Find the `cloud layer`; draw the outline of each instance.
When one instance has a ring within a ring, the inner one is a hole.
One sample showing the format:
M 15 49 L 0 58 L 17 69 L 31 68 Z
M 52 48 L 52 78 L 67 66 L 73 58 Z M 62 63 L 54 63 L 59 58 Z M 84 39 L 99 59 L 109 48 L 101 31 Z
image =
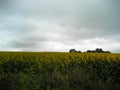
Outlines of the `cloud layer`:
M 119 13 L 120 5 L 119 7 L 120 1 L 118 0 L 66 0 L 1 0 L 0 3 L 0 13 L 1 11 L 0 20 L 0 46 L 2 50 L 27 51 L 67 51 L 72 48 L 78 49 L 84 51 L 88 49 L 102 48 L 108 50 L 110 50 L 114 52 L 120 52 L 120 48 L 119 50 L 120 44 L 120 31 L 119 33 L 120 25 L 120 11 Z

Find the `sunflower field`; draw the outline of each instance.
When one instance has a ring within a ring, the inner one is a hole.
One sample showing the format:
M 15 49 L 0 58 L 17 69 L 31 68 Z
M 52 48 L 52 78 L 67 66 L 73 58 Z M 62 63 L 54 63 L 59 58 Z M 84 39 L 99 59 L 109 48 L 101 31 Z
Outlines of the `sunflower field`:
M 0 90 L 120 90 L 120 54 L 108 53 L 75 53 L 55 52 L 0 52 Z

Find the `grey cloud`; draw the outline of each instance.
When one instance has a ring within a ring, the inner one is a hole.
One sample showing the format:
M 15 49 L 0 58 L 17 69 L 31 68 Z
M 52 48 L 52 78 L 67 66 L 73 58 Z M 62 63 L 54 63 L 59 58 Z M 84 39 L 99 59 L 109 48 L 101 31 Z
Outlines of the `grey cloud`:
M 15 3 L 17 3 L 16 0 L 0 0 L 0 11 L 1 13 L 5 12 L 3 13 L 7 12 L 11 12 L 12 9 L 13 11 Z
M 97 28 L 104 29 L 116 30 L 118 29 L 120 25 L 117 23 L 120 21 L 119 18 L 120 15 L 119 10 L 120 7 L 118 3 L 120 2 L 118 1 L 104 1 L 102 0 L 97 2 L 91 1 L 91 2 L 87 0 L 88 1 L 78 0 L 69 0 L 71 1 L 66 0 L 66 2 L 61 0 L 62 1 L 58 0 L 47 1 L 49 0 L 41 1 L 36 0 L 36 3 L 30 3 L 30 5 L 24 2 L 24 0 L 22 4 L 24 5 L 22 9 L 24 13 L 32 15 L 37 16 L 41 19 L 42 18 L 53 19 L 57 20 L 57 19 L 61 21 L 61 23 L 67 24 L 65 23 L 71 23 L 71 25 L 76 25 L 73 27 L 86 27 L 94 29 L 99 29 Z M 28 6 L 24 6 L 27 4 Z M 36 4 L 38 4 L 37 6 L 36 8 Z M 25 11 L 23 10 L 25 7 Z M 30 7 L 31 9 L 29 9 Z M 32 8 L 31 7 L 32 5 Z
M 65 0 L 67 1 L 59 0 L 50 0 L 52 1 L 46 0 L 38 0 L 32 1 L 26 0 L 22 0 L 17 2 L 15 6 L 17 6 L 14 8 L 16 8 L 15 12 L 19 14 L 21 14 L 24 16 L 28 15 L 27 16 L 39 18 L 39 20 L 46 20 L 44 19 L 51 20 L 57 20 L 58 23 L 60 23 L 64 24 L 64 26 L 69 25 L 78 30 L 81 28 L 87 28 L 95 30 L 98 29 L 103 31 L 104 33 L 104 30 L 113 32 L 114 33 L 118 32 L 120 27 L 119 26 L 120 16 L 119 7 L 120 9 L 119 3 L 120 3 L 119 1 L 105 0 L 97 1 L 91 0 L 93 1 L 83 0 Z M 108 32 L 111 34 L 113 33 Z
M 33 41 L 22 41 L 18 40 L 20 41 L 14 41 L 10 42 L 10 44 L 9 45 L 13 48 L 24 48 L 22 47 L 27 48 L 33 48 L 37 46 L 37 43 Z

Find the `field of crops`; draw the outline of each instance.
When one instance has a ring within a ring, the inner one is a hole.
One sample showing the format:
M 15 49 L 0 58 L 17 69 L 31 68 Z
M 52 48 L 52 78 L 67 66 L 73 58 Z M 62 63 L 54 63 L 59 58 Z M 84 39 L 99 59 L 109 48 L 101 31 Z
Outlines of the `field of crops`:
M 0 90 L 120 90 L 120 54 L 104 53 L 69 53 L 39 52 L 1 52 L 0 55 Z

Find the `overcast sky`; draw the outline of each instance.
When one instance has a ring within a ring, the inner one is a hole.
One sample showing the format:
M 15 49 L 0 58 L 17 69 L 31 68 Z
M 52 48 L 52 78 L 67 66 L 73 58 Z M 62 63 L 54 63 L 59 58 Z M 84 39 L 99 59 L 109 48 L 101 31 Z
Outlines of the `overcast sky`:
M 72 48 L 75 48 L 77 50 L 85 51 L 89 49 L 102 48 L 105 50 L 109 50 L 113 52 L 120 52 L 120 0 L 0 0 L 0 50 L 3 51 L 59 51 L 68 51 Z

